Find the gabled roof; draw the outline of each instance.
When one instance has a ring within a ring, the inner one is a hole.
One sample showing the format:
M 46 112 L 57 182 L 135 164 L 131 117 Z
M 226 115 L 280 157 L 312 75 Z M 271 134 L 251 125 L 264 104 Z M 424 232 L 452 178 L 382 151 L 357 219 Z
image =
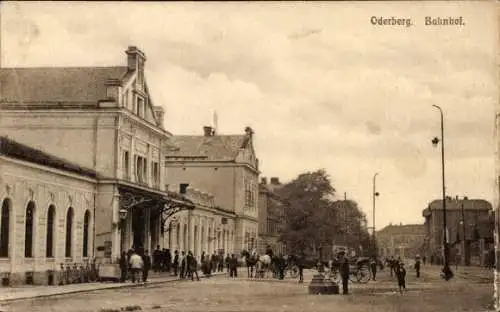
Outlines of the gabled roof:
M 475 199 L 461 200 L 451 199 L 446 201 L 446 210 L 457 210 L 462 208 L 462 203 L 464 206 L 464 210 L 492 210 L 492 205 L 488 201 L 481 199 Z M 433 210 L 441 210 L 443 209 L 442 205 L 443 201 L 441 200 L 434 200 L 429 204 L 428 209 Z
M 406 225 L 389 225 L 378 231 L 377 230 L 377 235 L 425 235 L 426 233 L 425 225 L 421 224 L 408 224 Z
M 122 82 L 128 71 L 127 66 L 118 66 L 114 67 L 55 67 L 33 68 L 4 68 L 0 69 L 0 102 L 27 104 L 32 103 L 81 102 L 92 102 L 96 104 L 100 100 L 106 100 L 107 80 L 113 80 Z
M 96 171 L 86 168 L 80 166 L 61 158 L 59 158 L 41 151 L 17 142 L 5 137 L 0 137 L 0 154 L 8 157 L 21 160 L 40 165 L 64 171 L 95 179 L 100 178 Z
M 241 149 L 246 148 L 249 142 L 247 135 L 219 135 L 207 136 L 185 135 L 172 136 L 169 146 L 165 149 L 165 157 L 172 158 L 195 157 L 199 160 L 216 161 L 234 161 Z

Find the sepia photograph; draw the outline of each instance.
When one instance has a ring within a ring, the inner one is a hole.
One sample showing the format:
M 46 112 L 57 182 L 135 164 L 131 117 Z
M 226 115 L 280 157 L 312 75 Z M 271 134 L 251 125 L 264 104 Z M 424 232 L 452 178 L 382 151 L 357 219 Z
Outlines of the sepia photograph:
M 1 1 L 0 14 L 0 312 L 119 312 L 123 311 L 206 312 L 324 312 L 481 312 L 500 311 L 500 234 L 499 196 L 500 192 L 499 7 L 495 1 L 314 1 L 183 2 Z

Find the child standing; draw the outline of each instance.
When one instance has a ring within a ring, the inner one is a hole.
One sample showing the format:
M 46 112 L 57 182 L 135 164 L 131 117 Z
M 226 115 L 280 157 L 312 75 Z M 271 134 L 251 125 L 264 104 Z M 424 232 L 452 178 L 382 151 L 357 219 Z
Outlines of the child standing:
M 401 294 L 406 288 L 406 271 L 404 267 L 404 263 L 402 262 L 400 262 L 396 270 L 396 274 L 398 282 L 398 284 L 400 292 Z

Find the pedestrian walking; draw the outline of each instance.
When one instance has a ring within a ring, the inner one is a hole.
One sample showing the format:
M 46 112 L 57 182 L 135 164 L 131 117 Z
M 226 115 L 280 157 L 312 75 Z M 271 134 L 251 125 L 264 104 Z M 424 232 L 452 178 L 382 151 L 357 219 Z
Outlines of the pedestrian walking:
M 156 274 L 156 272 L 160 272 L 162 268 L 162 252 L 160 249 L 160 245 L 157 245 L 155 250 L 154 250 L 152 255 L 153 259 L 153 270 Z
M 193 255 L 191 251 L 189 251 L 187 256 L 186 259 L 188 271 L 188 274 L 186 275 L 190 276 L 192 281 L 194 281 L 194 277 L 196 274 L 196 278 L 198 281 L 200 280 L 198 274 L 198 264 L 196 259 Z
M 151 262 L 151 258 L 148 250 L 145 250 L 145 252 L 143 256 L 143 282 L 147 282 L 149 271 L 151 268 L 152 263 Z
M 237 274 L 238 260 L 235 256 L 234 254 L 231 255 L 230 268 L 230 277 L 235 278 L 237 277 Z
M 174 254 L 173 265 L 174 272 L 174 276 L 176 276 L 178 275 L 179 261 L 179 254 L 178 250 L 175 250 Z
M 372 258 L 370 262 L 371 275 L 371 279 L 374 281 L 376 281 L 377 265 L 376 259 L 374 258 Z
M 420 276 L 420 267 L 421 269 L 420 259 L 418 256 L 415 261 L 415 265 L 414 267 L 416 271 L 416 277 L 419 278 Z
M 229 253 L 228 253 L 225 259 L 225 263 L 228 274 L 230 271 L 230 264 L 231 258 Z
M 129 266 L 128 265 L 128 257 L 126 252 L 124 251 L 121 256 L 119 264 L 120 265 L 121 275 L 120 281 L 123 283 L 126 282 L 128 273 Z
M 404 292 L 402 291 L 406 289 L 406 271 L 404 267 L 404 263 L 402 262 L 400 262 L 397 267 L 396 275 L 397 277 L 399 290 L 401 294 L 402 293 Z
M 348 295 L 348 286 L 350 270 L 349 267 L 349 263 L 346 257 L 344 252 L 341 252 L 340 255 L 341 277 L 342 279 L 343 295 Z
M 143 262 L 142 258 L 137 252 L 133 251 L 132 250 L 132 254 L 130 257 L 130 261 L 129 263 L 131 270 L 132 283 L 139 282 L 140 280 L 139 274 L 141 271 L 143 267 Z
M 186 277 L 187 270 L 186 261 L 186 256 L 185 251 L 183 251 L 181 252 L 180 261 L 180 278 L 182 279 Z
M 297 263 L 296 263 L 298 267 L 299 273 L 299 283 L 303 283 L 303 273 L 305 261 L 305 257 L 302 253 L 297 259 Z
M 422 260 L 423 262 L 424 267 L 426 264 L 426 256 L 423 256 Z

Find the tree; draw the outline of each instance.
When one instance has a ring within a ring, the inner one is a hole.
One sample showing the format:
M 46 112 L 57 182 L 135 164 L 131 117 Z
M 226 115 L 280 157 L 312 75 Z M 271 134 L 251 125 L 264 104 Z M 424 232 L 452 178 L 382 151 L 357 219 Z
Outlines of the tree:
M 335 201 L 336 210 L 339 216 L 338 219 L 341 234 L 336 241 L 344 245 L 358 250 L 360 246 L 362 250 L 366 251 L 373 248 L 373 242 L 371 241 L 371 237 L 366 226 L 366 215 L 359 207 L 356 201 L 352 200 Z
M 316 171 L 303 173 L 280 189 L 278 193 L 285 207 L 285 223 L 281 230 L 280 240 L 286 243 L 289 252 L 296 253 L 303 252 L 310 255 L 317 255 L 319 249 L 323 248 L 323 255 L 328 255 L 334 244 L 341 244 L 358 250 L 360 246 L 363 250 L 367 251 L 373 248 L 371 239 L 366 226 L 366 216 L 354 200 L 334 201 L 335 190 L 325 170 L 321 169 Z
M 339 230 L 337 225 L 335 208 L 330 198 L 336 193 L 325 170 L 321 169 L 313 172 L 309 172 L 301 174 L 295 179 L 287 184 L 279 191 L 279 195 L 285 205 L 285 219 L 286 221 L 281 233 L 281 240 L 286 243 L 289 251 L 294 253 L 303 252 L 309 253 L 314 252 L 323 246 L 331 245 L 332 239 Z

